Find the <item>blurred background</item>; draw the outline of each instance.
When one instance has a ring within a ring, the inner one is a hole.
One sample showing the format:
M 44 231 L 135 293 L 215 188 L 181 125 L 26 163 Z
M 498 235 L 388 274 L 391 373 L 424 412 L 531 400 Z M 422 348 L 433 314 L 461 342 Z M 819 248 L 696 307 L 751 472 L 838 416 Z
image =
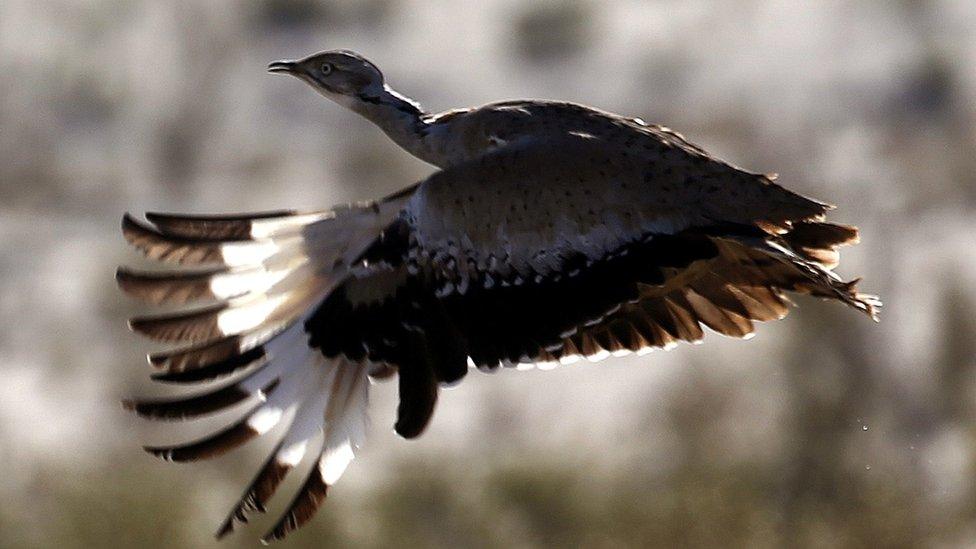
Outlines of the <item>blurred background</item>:
M 126 416 L 117 400 L 150 391 L 143 354 L 150 346 L 125 330 L 124 318 L 140 309 L 114 288 L 114 268 L 137 260 L 117 230 L 122 211 L 225 212 L 320 207 L 389 193 L 432 172 L 362 120 L 319 97 L 297 81 L 265 74 L 268 61 L 337 48 L 356 49 L 380 65 L 392 85 L 433 111 L 512 98 L 565 98 L 672 127 L 718 155 L 754 171 L 775 171 L 791 189 L 840 205 L 831 219 L 861 226 L 863 244 L 845 251 L 841 275 L 865 277 L 864 287 L 886 301 L 880 325 L 836 305 L 799 300 L 801 307 L 748 342 L 708 337 L 705 345 L 549 371 L 472 372 L 458 388 L 445 392 L 427 435 L 410 443 L 394 436 L 395 382 L 374 385 L 371 437 L 314 522 L 287 540 L 282 547 L 634 547 L 663 546 L 956 547 L 976 544 L 976 4 L 968 0 L 758 1 L 605 1 L 211 0 L 153 1 L 5 0 L 0 4 L 0 529 L 0 547 L 180 547 L 213 545 L 212 533 L 261 460 L 266 440 L 212 462 L 190 465 L 163 464 L 140 450 L 140 444 L 177 440 L 183 430 Z M 222 547 L 253 546 L 273 517 L 265 517 Z

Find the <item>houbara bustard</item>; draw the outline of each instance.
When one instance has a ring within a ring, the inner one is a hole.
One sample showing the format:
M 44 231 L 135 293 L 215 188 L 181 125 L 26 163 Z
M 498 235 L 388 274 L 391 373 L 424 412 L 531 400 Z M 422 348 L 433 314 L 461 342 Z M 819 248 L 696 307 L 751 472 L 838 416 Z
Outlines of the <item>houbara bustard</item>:
M 190 461 L 219 455 L 282 424 L 280 440 L 220 529 L 219 538 L 265 506 L 287 473 L 309 454 L 318 461 L 266 541 L 281 538 L 310 519 L 363 440 L 369 379 L 397 375 L 399 398 L 395 431 L 408 439 L 420 435 L 432 416 L 440 385 L 458 382 L 472 365 L 484 371 L 527 362 L 547 366 L 661 348 L 703 339 L 703 325 L 721 334 L 745 339 L 754 332 L 753 322 L 779 319 L 788 313 L 787 291 L 837 300 L 874 317 L 880 302 L 830 272 L 838 261 L 837 247 L 857 241 L 857 228 L 822 221 L 831 206 L 795 194 L 774 183 L 773 176 L 746 172 L 714 157 L 670 129 L 565 101 L 510 101 L 431 115 L 387 86 L 378 67 L 350 51 L 328 51 L 301 60 L 272 62 L 269 71 L 295 76 L 326 97 L 372 121 L 403 149 L 440 169 L 429 178 L 383 199 L 321 211 L 206 216 L 148 213 L 144 222 L 125 215 L 122 227 L 127 240 L 151 259 L 191 266 L 169 271 L 143 272 L 120 268 L 117 278 L 122 290 L 153 304 L 207 304 L 173 313 L 131 319 L 130 328 L 155 340 L 189 345 L 149 355 L 156 380 L 177 384 L 215 383 L 211 392 L 180 399 L 126 401 L 125 406 L 148 418 L 185 421 L 247 401 L 253 405 L 240 420 L 203 440 L 146 450 L 171 461 Z

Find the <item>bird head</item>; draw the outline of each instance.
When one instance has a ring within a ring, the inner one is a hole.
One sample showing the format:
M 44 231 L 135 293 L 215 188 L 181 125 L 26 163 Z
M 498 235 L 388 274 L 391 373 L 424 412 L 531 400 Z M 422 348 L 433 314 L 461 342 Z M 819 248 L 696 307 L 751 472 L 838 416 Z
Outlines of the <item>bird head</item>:
M 372 63 L 357 53 L 346 50 L 337 50 L 317 53 L 299 60 L 282 60 L 269 63 L 268 72 L 288 74 L 303 80 L 324 96 L 345 106 L 349 107 L 381 94 L 384 88 L 384 78 L 382 72 Z

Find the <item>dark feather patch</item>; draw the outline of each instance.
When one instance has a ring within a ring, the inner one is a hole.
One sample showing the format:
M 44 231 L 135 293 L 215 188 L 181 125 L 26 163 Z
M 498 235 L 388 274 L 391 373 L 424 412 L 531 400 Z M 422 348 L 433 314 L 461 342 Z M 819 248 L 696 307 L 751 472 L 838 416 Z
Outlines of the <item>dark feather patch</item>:
M 326 356 L 344 355 L 354 360 L 367 357 L 374 361 L 398 364 L 411 358 L 405 355 L 410 329 L 426 334 L 432 352 L 426 360 L 431 361 L 436 379 L 448 383 L 456 381 L 466 373 L 468 356 L 480 367 L 491 369 L 502 361 L 517 362 L 524 358 L 537 356 L 541 349 L 559 346 L 567 333 L 608 314 L 621 304 L 639 299 L 637 284 L 658 285 L 664 283 L 667 271 L 684 268 L 694 262 L 715 257 L 718 252 L 710 237 L 699 232 L 677 235 L 655 235 L 623 247 L 601 261 L 590 262 L 583 256 L 565 258 L 565 272 L 555 278 L 526 280 L 520 285 L 497 283 L 490 288 L 484 288 L 484 281 L 473 281 L 465 294 L 454 293 L 440 299 L 434 297 L 430 280 L 420 275 L 410 278 L 384 301 L 353 307 L 341 286 L 322 303 L 306 324 L 312 346 L 319 347 Z M 370 261 L 395 266 L 400 264 L 408 241 L 399 225 L 394 224 L 367 254 Z M 676 335 L 677 330 L 670 316 L 666 326 Z M 612 348 L 622 348 L 619 335 L 614 337 Z
M 688 234 L 676 236 L 655 235 L 641 242 L 628 245 L 604 260 L 588 265 L 583 258 L 568 261 L 567 270 L 559 279 L 545 279 L 518 286 L 485 288 L 474 284 L 466 294 L 452 294 L 444 299 L 447 310 L 468 343 L 470 354 L 477 364 L 490 364 L 502 360 L 517 362 L 525 356 L 534 356 L 539 349 L 558 345 L 566 334 L 591 321 L 600 319 L 621 304 L 638 300 L 637 284 L 661 285 L 667 276 L 662 269 L 684 268 L 695 261 L 712 258 L 718 253 L 708 236 Z
M 418 326 L 424 336 L 432 367 L 437 381 L 447 384 L 453 384 L 459 382 L 468 372 L 466 339 L 449 316 L 441 301 L 428 294 L 424 300 L 418 303 L 418 309 L 422 314 L 414 314 L 415 319 L 409 322 Z
M 394 427 L 396 432 L 405 438 L 414 438 L 420 435 L 426 428 L 434 411 L 439 391 L 428 353 L 422 347 L 426 345 L 422 342 L 414 342 L 416 350 L 405 357 L 400 363 L 398 375 L 399 401 L 397 412 L 397 419 Z M 414 339 L 421 339 L 415 333 Z

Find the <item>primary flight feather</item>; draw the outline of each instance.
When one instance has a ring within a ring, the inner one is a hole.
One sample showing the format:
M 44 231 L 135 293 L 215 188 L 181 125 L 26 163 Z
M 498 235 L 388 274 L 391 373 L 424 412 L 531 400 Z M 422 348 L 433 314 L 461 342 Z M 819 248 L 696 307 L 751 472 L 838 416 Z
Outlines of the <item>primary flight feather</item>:
M 122 226 L 125 239 L 151 259 L 178 264 L 175 269 L 149 272 L 120 268 L 116 279 L 123 291 L 152 304 L 198 304 L 172 313 L 132 318 L 130 328 L 153 339 L 183 345 L 150 355 L 156 381 L 181 384 L 210 383 L 212 391 L 179 399 L 126 401 L 124 406 L 147 418 L 182 421 L 247 403 L 247 411 L 233 424 L 203 439 L 147 450 L 168 460 L 190 461 L 219 455 L 279 426 L 280 439 L 218 531 L 219 538 L 264 508 L 288 472 L 308 455 L 317 462 L 278 522 L 262 539 L 280 539 L 310 519 L 363 440 L 369 379 L 397 375 L 400 399 L 394 430 L 408 438 L 421 434 L 431 418 L 441 385 L 458 382 L 472 365 L 484 370 L 523 363 L 549 365 L 663 348 L 703 339 L 703 327 L 740 339 L 752 335 L 755 321 L 780 319 L 788 313 L 789 291 L 840 301 L 875 318 L 880 302 L 834 274 L 839 246 L 857 242 L 857 228 L 823 221 L 829 205 L 797 195 L 776 184 L 771 176 L 747 172 L 717 159 L 669 129 L 573 103 L 525 100 L 431 114 L 387 86 L 377 66 L 352 51 L 329 51 L 298 60 L 273 62 L 268 70 L 297 76 L 323 95 L 369 119 L 412 155 L 440 168 L 427 179 L 384 199 L 320 211 L 208 216 L 149 213 L 144 222 L 126 215 Z

